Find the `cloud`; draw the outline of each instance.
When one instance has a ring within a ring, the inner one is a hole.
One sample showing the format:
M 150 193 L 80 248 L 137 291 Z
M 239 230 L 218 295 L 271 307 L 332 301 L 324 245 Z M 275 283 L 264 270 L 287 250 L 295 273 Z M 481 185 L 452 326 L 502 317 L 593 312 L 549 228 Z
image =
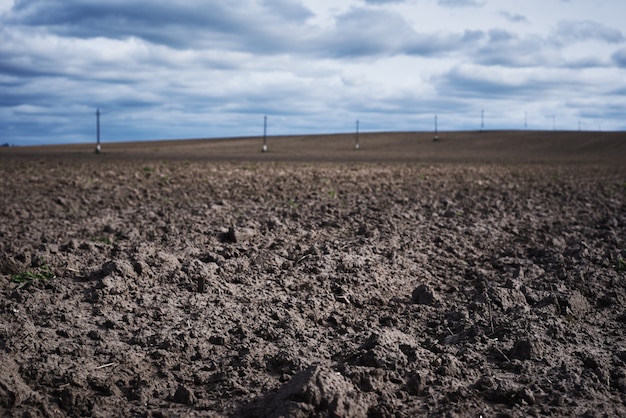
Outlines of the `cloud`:
M 307 20 L 313 16 L 311 11 L 299 2 L 284 0 L 264 0 L 257 4 L 239 0 L 229 2 L 193 0 L 180 4 L 162 0 L 151 2 L 140 0 L 132 2 L 117 0 L 106 2 L 70 0 L 19 0 L 7 20 L 8 24 L 28 30 L 34 29 L 63 38 L 72 38 L 88 40 L 103 38 L 118 40 L 136 39 L 173 49 L 213 50 L 232 51 L 266 55 L 287 54 L 333 58 L 379 57 L 401 54 L 433 56 L 440 55 L 465 46 L 470 41 L 461 34 L 445 33 L 417 33 L 401 14 L 389 10 L 353 7 L 334 17 L 334 24 L 325 29 L 307 24 Z
M 403 16 L 396 12 L 376 10 L 365 8 L 353 8 L 336 18 L 334 30 L 322 34 L 320 38 L 314 40 L 321 55 L 326 55 L 335 58 L 351 58 L 393 56 L 402 54 L 418 56 L 435 56 L 444 55 L 453 51 L 462 49 L 476 40 L 468 32 L 461 34 L 446 33 L 426 34 L 416 32 Z
M 624 35 L 618 30 L 596 22 L 590 21 L 565 21 L 559 23 L 554 34 L 554 39 L 564 44 L 594 40 L 613 44 L 623 42 L 625 39 Z
M 526 16 L 519 14 L 504 11 L 499 13 L 502 16 L 508 21 L 512 23 L 528 23 L 528 20 Z
M 484 3 L 476 0 L 438 0 L 438 4 L 445 7 L 450 7 L 454 8 L 459 7 L 479 7 L 484 5 Z
M 486 97 L 496 97 L 503 98 L 510 97 L 522 94 L 526 96 L 534 94 L 532 90 L 542 89 L 541 87 L 530 83 L 521 73 L 501 68 L 496 72 L 490 71 L 485 67 L 473 65 L 460 65 L 448 71 L 436 79 L 439 93 L 451 96 L 457 96 L 461 95 L 467 99 L 474 99 Z
M 270 12 L 280 16 L 284 20 L 299 22 L 303 22 L 314 16 L 311 10 L 304 6 L 300 1 L 294 0 L 262 0 L 262 5 Z
M 546 39 L 535 35 L 526 37 L 521 37 L 513 32 L 502 29 L 493 29 L 486 32 L 480 32 L 482 35 L 480 44 L 472 53 L 474 63 L 489 66 L 520 67 L 525 67 L 546 66 L 555 65 L 555 59 L 553 48 L 547 48 Z
M 379 5 L 383 5 L 397 3 L 403 3 L 407 1 L 405 0 L 364 0 L 366 4 Z
M 561 129 L 577 129 L 579 121 L 586 126 L 594 128 L 605 119 L 604 128 L 608 128 L 606 121 L 615 129 L 620 125 L 622 130 L 626 125 L 615 123 L 618 114 L 612 110 L 625 104 L 624 98 L 614 94 L 614 84 L 625 86 L 624 81 L 620 82 L 617 73 L 610 74 L 604 69 L 587 69 L 582 71 L 575 69 L 515 69 L 502 67 L 494 68 L 465 64 L 457 66 L 434 79 L 439 97 L 453 97 L 465 105 L 457 103 L 444 113 L 443 120 L 452 119 L 462 126 L 479 126 L 479 117 L 481 109 L 485 109 L 488 129 L 505 127 L 519 129 L 523 127 L 526 113 L 529 129 L 552 129 L 552 115 L 556 115 L 557 126 Z M 596 83 L 602 77 L 607 78 L 606 82 Z
M 617 66 L 622 68 L 626 68 L 626 48 L 622 48 L 614 53 L 612 56 L 613 61 Z
M 333 57 L 348 56 L 346 57 L 374 56 L 384 54 L 396 54 L 402 51 L 410 40 L 415 38 L 416 34 L 409 24 L 398 14 L 390 11 L 376 10 L 365 8 L 353 8 L 336 18 L 334 30 L 323 35 L 321 46 L 322 50 L 329 50 Z
M 133 37 L 174 48 L 207 47 L 234 50 L 273 53 L 280 50 L 290 39 L 283 35 L 287 32 L 299 32 L 299 28 L 313 13 L 298 2 L 282 0 L 265 0 L 258 4 L 243 0 L 224 2 L 217 0 L 190 0 L 182 3 L 163 0 L 137 0 L 133 1 L 113 0 L 107 2 L 74 0 L 18 0 L 7 19 L 8 24 L 43 29 L 47 32 L 61 36 L 87 39 L 101 37 L 120 39 Z
M 566 43 L 564 36 L 558 36 L 553 33 L 547 36 L 532 34 L 521 36 L 509 30 L 499 29 L 492 29 L 483 33 L 483 39 L 479 44 L 470 54 L 474 63 L 490 66 L 500 66 L 516 68 L 528 67 L 533 68 L 582 68 L 605 67 L 613 65 L 611 61 L 594 51 L 589 51 L 575 46 L 584 40 L 594 40 L 607 44 L 604 37 L 593 36 L 575 37 L 569 37 Z
M 626 86 L 618 71 L 601 68 L 578 69 L 574 68 L 556 68 L 552 69 L 538 68 L 509 68 L 503 67 L 493 68 L 470 64 L 461 64 L 437 77 L 434 81 L 438 87 L 438 93 L 443 96 L 463 97 L 470 101 L 507 102 L 506 106 L 517 106 L 527 103 L 555 104 L 578 102 L 576 107 L 581 110 L 596 107 L 604 107 L 598 101 L 597 97 L 609 98 L 617 86 Z M 514 97 L 517 105 L 512 105 L 510 99 Z M 624 99 L 618 99 L 623 103 Z M 507 111 L 502 107 L 501 111 Z

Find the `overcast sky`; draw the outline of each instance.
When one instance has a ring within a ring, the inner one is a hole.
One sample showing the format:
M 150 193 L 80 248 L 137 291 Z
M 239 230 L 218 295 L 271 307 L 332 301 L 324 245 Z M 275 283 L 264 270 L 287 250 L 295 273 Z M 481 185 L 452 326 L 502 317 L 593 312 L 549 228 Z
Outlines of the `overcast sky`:
M 0 0 L 0 143 L 27 144 L 95 141 L 96 108 L 101 109 L 102 141 L 109 141 L 263 135 L 263 116 L 268 115 L 268 135 L 352 132 L 358 119 L 363 131 L 432 130 L 435 113 L 441 130 L 480 129 L 483 109 L 485 129 L 515 129 L 626 130 L 626 1 L 617 0 L 152 0 Z

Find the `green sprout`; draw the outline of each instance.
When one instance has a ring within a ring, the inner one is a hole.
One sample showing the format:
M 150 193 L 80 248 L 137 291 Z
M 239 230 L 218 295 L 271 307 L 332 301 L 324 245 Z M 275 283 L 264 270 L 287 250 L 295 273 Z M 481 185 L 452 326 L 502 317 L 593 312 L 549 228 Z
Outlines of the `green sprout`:
M 616 271 L 621 272 L 626 272 L 626 261 L 623 257 L 619 256 L 618 255 L 617 260 L 615 266 Z
M 27 271 L 13 275 L 12 280 L 14 283 L 18 283 L 17 290 L 25 286 L 25 285 L 34 281 L 43 281 L 57 277 L 48 265 L 44 265 L 33 271 Z
M 95 238 L 95 242 L 104 243 L 102 244 L 108 245 L 112 245 L 112 243 L 113 243 L 111 238 L 107 236 L 103 236 L 96 239 Z

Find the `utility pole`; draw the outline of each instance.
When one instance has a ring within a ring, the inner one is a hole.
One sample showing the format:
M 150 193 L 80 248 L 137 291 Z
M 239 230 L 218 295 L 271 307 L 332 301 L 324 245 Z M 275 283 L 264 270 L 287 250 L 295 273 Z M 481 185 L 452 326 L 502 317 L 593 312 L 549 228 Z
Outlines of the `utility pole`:
M 262 152 L 267 152 L 267 116 L 265 116 L 264 119 L 264 128 L 263 141 Z
M 96 114 L 97 118 L 97 143 L 95 152 L 98 154 L 101 152 L 100 137 L 100 112 L 98 107 Z
M 481 112 L 481 132 L 484 131 L 484 109 L 482 109 Z
M 528 127 L 528 116 L 527 112 L 525 112 L 524 127 L 524 129 L 527 129 Z
M 356 123 L 356 128 L 355 145 L 355 150 L 359 150 L 360 149 L 359 140 L 359 120 L 357 120 Z
M 436 141 L 440 140 L 439 139 L 438 134 L 438 115 L 435 114 L 434 119 L 434 136 L 433 140 Z

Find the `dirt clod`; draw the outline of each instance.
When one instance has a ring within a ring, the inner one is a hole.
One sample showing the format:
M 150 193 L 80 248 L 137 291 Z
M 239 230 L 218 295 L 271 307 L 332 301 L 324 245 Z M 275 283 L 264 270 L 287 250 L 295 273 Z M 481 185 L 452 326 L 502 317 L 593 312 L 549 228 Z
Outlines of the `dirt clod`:
M 424 305 L 431 305 L 437 302 L 437 296 L 434 290 L 430 286 L 425 284 L 422 284 L 413 290 L 411 300 L 412 298 L 413 303 Z

